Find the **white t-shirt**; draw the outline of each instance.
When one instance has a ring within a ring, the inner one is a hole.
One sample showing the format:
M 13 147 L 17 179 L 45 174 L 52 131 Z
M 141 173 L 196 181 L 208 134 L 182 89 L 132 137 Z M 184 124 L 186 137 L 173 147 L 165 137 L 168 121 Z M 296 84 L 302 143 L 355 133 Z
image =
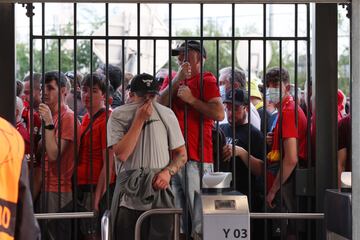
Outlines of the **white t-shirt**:
M 115 161 L 116 171 L 117 174 L 122 171 L 137 169 L 143 167 L 153 169 L 161 169 L 168 165 L 170 160 L 169 151 L 175 149 L 184 145 L 185 143 L 177 118 L 171 109 L 154 102 L 154 111 L 149 119 L 144 125 L 133 152 L 123 164 L 119 160 Z M 110 147 L 116 144 L 127 132 L 131 125 L 137 109 L 142 104 L 136 103 L 130 103 L 118 107 L 113 111 L 108 121 L 107 127 L 108 145 Z M 132 209 L 145 211 L 151 209 L 151 204 L 145 205 L 138 200 L 129 197 L 124 195 L 119 205 Z

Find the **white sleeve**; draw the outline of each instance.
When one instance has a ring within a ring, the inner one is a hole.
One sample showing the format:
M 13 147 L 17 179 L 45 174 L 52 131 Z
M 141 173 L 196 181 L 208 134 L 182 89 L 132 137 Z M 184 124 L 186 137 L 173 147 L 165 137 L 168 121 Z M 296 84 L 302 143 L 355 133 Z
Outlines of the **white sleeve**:
M 251 111 L 250 110 L 251 117 L 250 122 L 251 120 L 251 125 L 252 125 L 259 130 L 261 129 L 261 119 L 258 112 L 255 107 L 252 103 L 250 103 L 250 107 Z
M 117 114 L 113 112 L 110 116 L 108 120 L 107 127 L 107 133 L 108 147 L 112 147 L 113 145 L 117 144 L 120 139 L 125 135 L 126 130 L 124 122 L 119 118 L 116 116 L 121 116 L 121 114 Z
M 169 146 L 170 150 L 173 150 L 184 145 L 185 143 L 183 135 L 181 131 L 179 123 L 177 118 L 175 114 L 170 110 L 170 113 L 166 119 L 167 123 L 166 123 L 168 128 L 169 134 Z

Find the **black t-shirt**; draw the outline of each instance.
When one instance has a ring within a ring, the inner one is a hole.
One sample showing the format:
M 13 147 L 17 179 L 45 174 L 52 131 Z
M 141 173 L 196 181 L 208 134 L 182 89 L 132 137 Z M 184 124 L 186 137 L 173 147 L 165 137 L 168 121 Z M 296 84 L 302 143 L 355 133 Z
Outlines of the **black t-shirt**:
M 247 167 L 240 158 L 236 157 L 235 159 L 236 163 L 236 190 L 244 194 L 248 195 L 249 191 L 249 180 L 248 173 L 249 169 Z M 252 125 L 250 123 L 251 147 L 251 155 L 263 161 L 264 155 L 264 138 L 262 133 Z M 249 137 L 248 130 L 249 124 L 240 125 L 235 127 L 235 141 L 236 145 L 242 147 L 247 151 L 249 150 L 248 141 Z M 257 192 L 264 192 L 261 188 L 261 180 L 256 178 L 255 176 L 251 174 L 251 188 L 253 200 L 255 200 L 253 195 Z M 220 171 L 232 171 L 233 167 L 232 158 L 229 162 L 221 161 L 220 167 Z M 232 126 L 228 123 L 227 123 L 220 126 L 224 133 L 227 138 L 232 138 Z

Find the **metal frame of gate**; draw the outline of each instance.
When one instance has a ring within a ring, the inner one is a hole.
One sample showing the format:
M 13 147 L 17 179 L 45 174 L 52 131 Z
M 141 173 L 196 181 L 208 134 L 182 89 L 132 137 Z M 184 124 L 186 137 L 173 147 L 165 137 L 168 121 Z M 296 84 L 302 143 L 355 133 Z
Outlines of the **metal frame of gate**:
M 281 67 L 282 61 L 281 46 L 284 41 L 294 41 L 295 45 L 295 66 L 297 66 L 297 41 L 306 41 L 308 44 L 307 50 L 308 58 L 308 74 L 307 78 L 310 79 L 310 30 L 309 25 L 307 26 L 307 37 L 297 37 L 297 10 L 295 12 L 296 17 L 295 18 L 295 37 L 270 37 L 266 36 L 266 4 L 263 4 L 263 13 L 264 25 L 263 37 L 236 37 L 234 29 L 235 23 L 234 15 L 235 3 L 232 3 L 232 23 L 233 29 L 231 37 L 203 37 L 203 3 L 200 3 L 200 37 L 173 37 L 171 31 L 171 21 L 172 3 L 169 4 L 169 37 L 157 36 L 140 36 L 140 29 L 141 25 L 140 20 L 140 12 L 141 4 L 136 1 L 138 9 L 138 36 L 109 36 L 108 31 L 108 12 L 109 4 L 105 2 L 106 16 L 106 32 L 105 36 L 77 36 L 76 24 L 74 26 L 74 36 L 46 36 L 44 30 L 45 19 L 44 17 L 45 3 L 43 3 L 42 14 L 42 35 L 36 35 L 30 34 L 30 43 L 39 38 L 42 42 L 43 56 L 42 54 L 43 74 L 44 76 L 44 48 L 44 41 L 47 39 L 57 40 L 59 44 L 62 39 L 73 39 L 74 43 L 74 70 L 77 70 L 76 59 L 76 50 L 77 46 L 76 41 L 82 39 L 89 39 L 92 44 L 94 39 L 103 39 L 106 43 L 106 70 L 108 65 L 108 46 L 109 40 L 120 40 L 123 42 L 126 40 L 137 40 L 138 45 L 138 49 L 140 49 L 141 40 L 153 40 L 156 46 L 156 40 L 169 40 L 169 60 L 171 57 L 171 49 L 172 41 L 177 40 L 200 40 L 201 42 L 210 40 L 215 41 L 218 47 L 219 41 L 231 41 L 232 45 L 232 52 L 234 52 L 235 41 L 243 40 L 249 42 L 249 49 L 251 49 L 251 41 L 262 40 L 265 47 L 266 41 L 278 41 L 280 46 L 279 62 Z M 37 215 L 39 219 L 53 216 L 54 218 L 73 217 L 92 217 L 92 213 L 80 213 L 78 214 L 47 214 Z M 30 31 L 32 34 L 32 12 L 31 3 L 27 4 L 30 26 Z M 33 87 L 33 78 L 32 74 L 33 64 L 32 54 L 30 54 L 30 83 Z M 310 22 L 310 5 L 305 0 L 307 8 L 308 25 Z M 297 92 L 297 68 L 295 68 L 295 88 Z M 60 73 L 61 59 L 61 50 L 59 46 L 59 71 Z M 76 3 L 74 3 L 74 22 L 76 23 Z M 140 70 L 140 59 L 138 56 L 138 73 Z M 235 68 L 235 61 L 233 56 L 232 63 L 232 68 Z M 110 198 L 107 194 L 107 206 L 109 207 Z M 108 161 L 107 162 L 107 174 L 109 174 L 109 170 Z M 34 126 L 33 119 L 32 117 L 30 125 Z M 34 145 L 31 141 L 31 149 L 34 150 Z M 30 44 L 30 53 L 34 47 Z M 287 1 L 279 1 L 276 3 L 284 3 Z M 76 158 L 76 148 L 74 152 L 75 160 Z M 265 59 L 264 62 L 264 69 L 266 69 Z M 264 105 L 266 105 L 266 100 L 264 97 Z M 297 4 L 294 4 L 295 9 L 297 9 Z M 249 62 L 251 62 L 251 58 L 249 55 Z M 90 65 L 92 70 L 92 59 Z M 32 87 L 31 89 L 31 99 L 32 97 Z M 76 110 L 76 100 L 74 103 Z M 31 133 L 31 138 L 33 138 L 33 133 Z M 106 104 L 107 109 L 110 107 Z M 353 148 L 356 153 L 357 149 Z M 265 50 L 263 54 L 267 54 Z M 123 70 L 124 68 L 124 60 L 123 62 Z M 249 76 L 251 70 L 249 68 Z M 107 71 L 107 79 L 109 77 Z M 266 168 L 266 160 L 265 162 L 265 170 Z M 356 207 L 354 211 L 358 211 Z M 109 186 L 108 181 L 106 186 Z M 169 67 L 171 70 L 171 63 Z M 233 128 L 233 135 L 235 131 Z M 309 166 L 311 162 L 309 159 Z M 355 167 L 356 163 L 352 165 Z M 353 231 L 356 230 L 354 226 Z M 356 7 L 355 12 L 358 10 Z M 203 139 L 202 142 L 202 148 L 203 146 Z M 265 215 L 262 216 L 266 219 Z M 77 114 L 75 109 L 75 115 Z M 266 146 L 264 143 L 264 149 Z M 107 159 L 109 157 L 107 153 Z

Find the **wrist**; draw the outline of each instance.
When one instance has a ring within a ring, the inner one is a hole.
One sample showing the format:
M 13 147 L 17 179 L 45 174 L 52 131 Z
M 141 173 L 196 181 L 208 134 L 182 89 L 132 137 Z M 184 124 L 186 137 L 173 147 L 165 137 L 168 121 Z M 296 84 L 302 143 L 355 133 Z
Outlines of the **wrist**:
M 196 98 L 192 96 L 189 100 L 188 103 L 188 104 L 193 105 L 194 105 L 197 99 Z
M 162 170 L 166 170 L 164 171 L 168 173 L 170 177 L 174 176 L 176 173 L 173 168 L 172 168 L 169 166 L 166 167 Z
M 54 124 L 50 123 L 52 124 L 45 124 L 44 129 L 49 130 L 54 130 L 55 128 Z

